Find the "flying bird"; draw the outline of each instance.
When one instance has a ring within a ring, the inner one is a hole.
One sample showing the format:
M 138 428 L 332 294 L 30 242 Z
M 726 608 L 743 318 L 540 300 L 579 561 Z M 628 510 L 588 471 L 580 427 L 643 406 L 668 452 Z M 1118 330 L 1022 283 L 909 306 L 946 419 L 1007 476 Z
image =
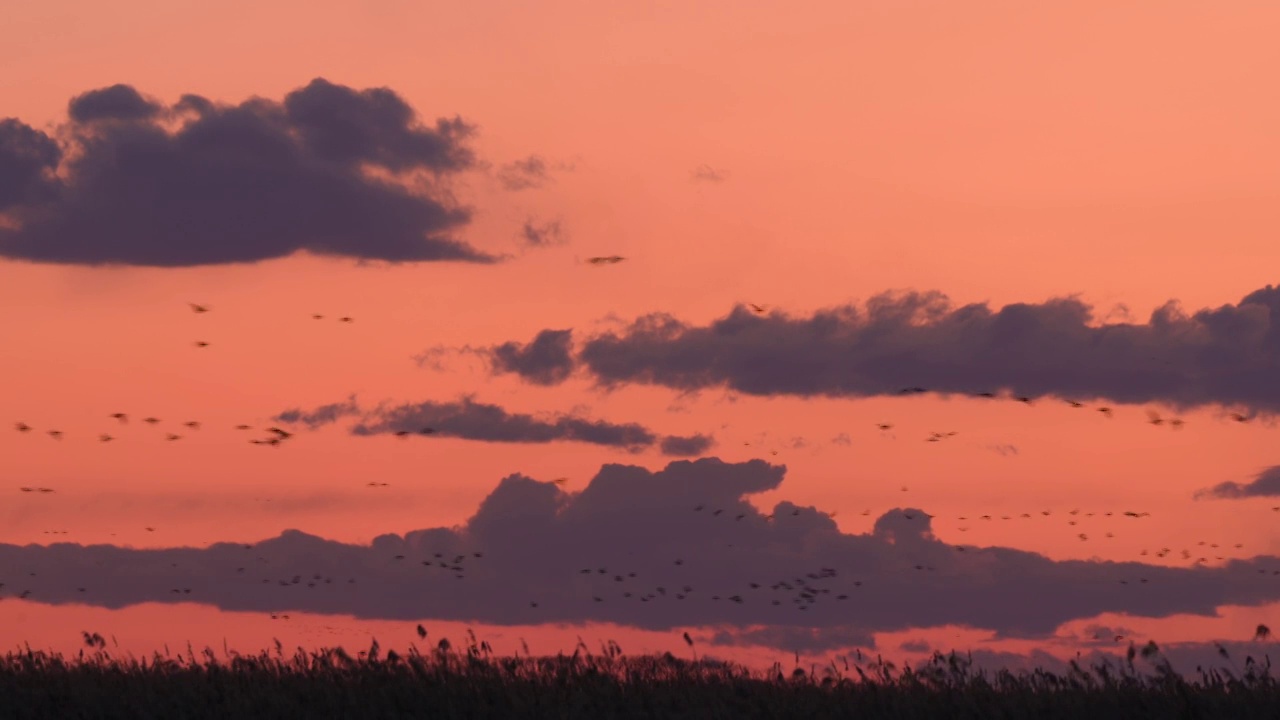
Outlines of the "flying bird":
M 61 440 L 63 436 L 62 431 L 56 429 L 47 431 L 47 434 L 51 437 L 56 440 Z
M 128 418 L 126 413 L 118 412 L 110 415 L 109 417 L 116 419 L 122 423 L 126 423 Z
M 198 421 L 187 421 L 183 424 L 187 427 L 194 430 L 198 430 L 202 424 Z
M 188 303 L 193 312 L 198 314 L 208 312 L 209 308 L 205 306 L 194 303 Z
M 114 439 L 111 435 L 103 433 L 99 437 L 100 442 L 109 442 Z
M 767 311 L 767 306 L 764 306 L 753 303 L 747 303 L 752 311 L 758 314 L 762 314 Z
M 159 418 L 152 417 L 148 417 L 143 419 L 143 421 L 149 424 L 154 425 L 160 422 Z
M 205 341 L 197 341 L 193 344 L 197 347 L 200 348 L 208 347 L 209 343 Z
M 588 258 L 587 262 L 594 265 L 609 264 L 615 264 L 623 261 L 627 258 L 620 256 L 615 255 L 611 256 L 600 256 Z
M 351 323 L 353 322 L 353 318 L 346 316 L 339 318 L 339 322 L 347 323 Z
M 29 432 L 32 428 L 24 422 L 16 422 L 15 425 L 16 430 L 20 432 Z

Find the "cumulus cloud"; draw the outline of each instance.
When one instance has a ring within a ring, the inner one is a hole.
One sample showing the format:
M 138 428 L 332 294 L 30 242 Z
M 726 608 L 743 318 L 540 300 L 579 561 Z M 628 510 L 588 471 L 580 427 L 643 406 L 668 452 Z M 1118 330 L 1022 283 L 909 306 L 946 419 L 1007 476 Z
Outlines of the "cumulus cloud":
M 496 258 L 476 250 L 452 236 L 469 222 L 471 211 L 452 202 L 444 182 L 476 164 L 466 142 L 475 128 L 459 118 L 440 118 L 432 126 L 420 123 L 413 108 L 387 87 L 359 90 L 317 78 L 278 101 L 256 97 L 237 104 L 221 104 L 194 94 L 168 106 L 123 83 L 74 96 L 58 140 L 15 119 L 0 120 L 0 238 L 0 256 L 51 263 L 189 266 L 256 261 L 287 256 L 297 251 L 374 260 L 495 262 Z
M 1280 497 L 1280 465 L 1275 465 L 1259 472 L 1251 482 L 1245 483 L 1226 481 L 1212 487 L 1195 492 L 1195 499 L 1241 499 L 1257 497 Z
M 526 381 L 541 385 L 554 385 L 564 381 L 573 372 L 574 362 L 571 354 L 572 344 L 572 330 L 543 330 L 528 344 L 509 342 L 489 349 L 486 354 L 495 372 L 519 374 Z
M 1269 286 L 1246 295 L 1239 303 L 1185 314 L 1173 301 L 1154 311 L 1147 323 L 1093 324 L 1092 308 L 1075 298 L 1059 298 L 1040 303 L 1015 303 L 994 311 L 983 303 L 955 307 L 940 293 L 881 294 L 859 308 L 852 305 L 819 311 L 808 317 L 790 317 L 778 311 L 763 317 L 742 306 L 706 326 L 689 325 L 665 313 L 642 317 L 620 332 L 611 331 L 584 339 L 571 362 L 562 351 L 557 357 L 557 376 L 568 378 L 572 365 L 581 365 L 604 387 L 628 383 L 659 385 L 685 392 L 714 387 L 760 396 L 861 397 L 899 394 L 912 387 L 938 393 L 1004 392 L 1033 398 L 1050 395 L 1081 399 L 1104 398 L 1117 403 L 1162 402 L 1182 409 L 1209 404 L 1241 406 L 1270 414 L 1280 410 L 1280 288 Z M 495 363 L 494 371 L 524 373 L 519 366 Z
M 336 422 L 344 417 L 359 415 L 362 419 L 349 429 L 353 435 L 408 434 L 435 437 L 449 437 L 488 442 L 537 443 L 575 441 L 625 449 L 630 452 L 640 452 L 657 444 L 666 455 L 694 455 L 703 453 L 714 444 L 714 438 L 700 434 L 688 437 L 670 436 L 661 439 L 646 427 L 636 423 L 619 424 L 601 420 L 590 420 L 573 413 L 557 415 L 544 419 L 527 414 L 512 413 L 497 405 L 476 402 L 472 397 L 466 396 L 458 401 L 412 403 L 363 411 L 357 406 L 353 397 L 344 402 L 324 405 L 312 410 L 290 409 L 277 414 L 273 419 L 282 423 L 301 423 L 312 429 Z
M 115 607 L 147 602 L 200 602 L 228 610 L 278 610 L 355 615 L 360 618 L 465 620 L 493 624 L 608 622 L 655 630 L 697 626 L 742 631 L 768 626 L 840 631 L 841 643 L 863 643 L 872 633 L 951 625 L 989 629 L 1001 637 L 1050 637 L 1063 623 L 1115 613 L 1156 618 L 1185 613 L 1211 617 L 1223 605 L 1255 605 L 1280 599 L 1280 558 L 1266 555 L 1216 566 L 1170 567 L 1131 562 L 1060 561 L 1012 548 L 966 546 L 964 553 L 934 537 L 927 514 L 912 507 L 883 513 L 869 533 L 843 533 L 826 514 L 782 500 L 767 515 L 749 502 L 750 496 L 780 488 L 786 468 L 757 460 L 737 464 L 706 458 L 672 462 L 659 471 L 619 464 L 605 464 L 581 491 L 573 492 L 517 473 L 504 478 L 464 524 L 378 536 L 369 546 L 342 544 L 292 529 L 256 544 L 222 543 L 210 547 L 137 550 L 106 545 L 0 545 L 3 592 L 46 603 L 84 603 Z M 780 637 L 790 644 L 804 639 L 803 632 Z M 823 636 L 809 631 L 812 644 Z

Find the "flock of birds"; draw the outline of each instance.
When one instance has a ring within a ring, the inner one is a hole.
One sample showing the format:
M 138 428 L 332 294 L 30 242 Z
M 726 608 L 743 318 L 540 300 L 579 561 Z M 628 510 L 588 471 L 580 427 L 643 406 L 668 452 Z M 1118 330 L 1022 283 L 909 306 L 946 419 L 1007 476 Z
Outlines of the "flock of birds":
M 638 569 L 610 571 L 606 566 L 581 568 L 579 574 L 587 577 L 591 601 L 603 604 L 609 596 L 646 603 L 669 599 L 677 601 L 700 597 L 743 605 L 757 598 L 778 607 L 785 602 L 804 612 L 827 596 L 839 601 L 849 601 L 851 589 L 863 587 L 863 579 L 844 584 L 848 592 L 835 592 L 825 584 L 838 576 L 836 569 L 827 567 L 766 582 L 748 581 L 740 588 L 704 593 L 685 581 L 641 586 Z M 482 559 L 485 553 L 476 551 L 449 556 L 440 552 L 419 561 L 421 566 L 448 572 L 457 580 L 465 579 L 467 558 Z M 249 439 L 251 443 L 278 447 L 293 437 L 293 433 L 275 426 L 265 427 L 266 437 Z M 1167 418 L 1148 410 L 1148 423 L 1180 429 L 1186 424 L 1180 417 Z M 1135 519 L 1147 517 L 1150 513 L 1128 510 L 1121 513 L 1110 511 L 1101 513 L 1101 517 L 1124 517 Z M 615 255 L 588 258 L 587 262 L 594 265 L 616 264 L 627 258 Z M 315 572 L 305 584 L 311 588 L 333 583 L 332 577 Z M 1095 517 L 1096 512 L 1067 511 L 1069 525 L 1075 526 L 1080 519 Z M 692 510 L 713 517 L 723 517 L 726 509 L 698 505 Z M 932 432 L 924 441 L 939 442 L 957 435 L 956 431 Z M 416 432 L 403 430 L 393 433 L 399 437 L 435 434 L 435 428 L 425 427 Z M 931 392 L 928 388 L 914 386 L 900 389 L 899 395 L 913 395 Z M 280 586 L 299 585 L 305 581 L 301 575 L 276 580 Z M 52 488 L 23 486 L 20 492 L 45 494 L 55 492 Z M 1263 641 L 1270 636 L 1269 627 L 1259 624 L 1254 639 Z M 107 416 L 122 425 L 129 423 L 128 413 L 116 412 Z M 49 429 L 44 432 L 53 440 L 62 441 L 66 435 L 61 429 Z M 1142 549 L 1141 556 L 1166 557 L 1172 550 L 1166 547 L 1153 553 Z M 996 399 L 1002 396 L 992 391 L 971 392 L 972 397 Z M 202 422 L 189 420 L 180 424 L 187 431 L 199 431 Z M 1107 405 L 1092 408 L 1109 419 L 1115 415 L 1113 409 Z M 19 433 L 32 433 L 36 429 L 24 422 L 16 422 L 15 427 Z M 193 313 L 202 314 L 211 311 L 207 305 L 188 303 Z M 759 315 L 768 311 L 767 306 L 748 302 L 749 309 Z M 1232 421 L 1248 423 L 1252 418 L 1241 413 L 1230 413 Z M 168 432 L 163 436 L 166 441 L 181 441 L 183 434 Z M 1012 400 L 1029 405 L 1033 404 L 1033 397 L 1011 396 Z M 893 430 L 893 423 L 881 422 L 875 426 L 884 433 Z M 754 516 L 744 511 L 733 514 L 734 521 L 742 521 Z M 148 416 L 141 421 L 153 427 L 161 423 L 160 419 Z M 111 442 L 117 438 L 107 432 L 98 436 L 99 442 Z M 1200 540 L 1199 547 L 1218 549 L 1220 544 Z M 914 564 L 916 571 L 934 571 L 932 565 Z M 406 561 L 406 555 L 396 554 L 390 559 L 394 564 Z M 191 594 L 192 588 L 173 588 L 173 594 Z M 1084 403 L 1068 399 L 1066 403 L 1075 408 L 1085 408 Z M 271 612 L 272 619 L 288 620 L 290 615 Z M 368 487 L 389 487 L 388 482 L 367 482 Z M 980 515 L 971 520 L 994 521 L 993 515 Z M 679 569 L 686 564 L 683 558 L 675 558 L 672 564 Z M 1190 560 L 1193 552 L 1185 547 L 1181 552 L 1184 559 Z M 101 637 L 86 635 L 86 642 L 101 643 Z M 234 426 L 237 431 L 253 430 L 247 423 Z M 604 591 L 599 580 L 606 580 L 613 593 Z M 908 521 L 916 518 L 915 514 L 909 511 L 901 513 Z M 1017 517 L 1031 519 L 1037 516 L 1026 511 Z M 417 630 L 420 637 L 426 638 L 426 630 L 419 624 Z M 529 599 L 530 608 L 539 608 L 538 599 Z M 1039 517 L 1050 517 L 1052 510 L 1040 510 Z M 1077 537 L 1083 542 L 1089 539 L 1088 533 L 1080 532 Z M 353 317 L 338 317 L 339 322 L 352 323 Z M 762 516 L 765 523 L 774 521 L 774 514 Z M 999 515 L 1000 520 L 1013 520 L 1015 515 Z M 1137 584 L 1148 584 L 1148 577 L 1137 578 Z M 970 516 L 958 516 L 959 522 L 971 521 Z M 314 320 L 324 320 L 324 314 L 312 314 Z M 209 342 L 196 341 L 198 347 L 209 347 Z M 563 484 L 568 478 L 556 478 L 554 484 Z M 955 551 L 966 551 L 966 546 L 954 545 Z M 1208 562 L 1208 557 L 1200 556 L 1195 563 Z M 26 589 L 19 597 L 29 597 L 32 590 Z M 247 573 L 246 567 L 235 568 L 238 574 Z M 272 583 L 272 578 L 263 577 L 261 583 Z M 971 528 L 965 526 L 956 528 L 963 533 Z M 685 633 L 685 641 L 692 645 L 692 639 Z M 800 515 L 800 509 L 794 509 L 791 515 Z M 834 519 L 836 512 L 824 513 Z M 1233 548 L 1240 549 L 1244 544 L 1236 543 Z M 87 592 L 87 588 L 79 587 L 78 592 Z M 356 584 L 353 576 L 347 584 Z M 862 515 L 871 515 L 869 508 Z M 1108 530 L 1106 537 L 1115 537 Z M 1271 573 L 1280 576 L 1280 569 Z M 935 517 L 923 512 L 925 518 Z

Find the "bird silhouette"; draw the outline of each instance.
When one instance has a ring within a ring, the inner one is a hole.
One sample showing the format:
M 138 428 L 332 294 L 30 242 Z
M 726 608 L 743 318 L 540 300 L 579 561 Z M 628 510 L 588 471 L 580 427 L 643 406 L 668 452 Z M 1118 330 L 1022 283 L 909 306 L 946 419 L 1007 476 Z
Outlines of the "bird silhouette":
M 759 314 L 765 313 L 768 307 L 752 303 L 748 303 L 751 310 L 756 313 Z
M 114 439 L 111 435 L 103 433 L 99 437 L 100 442 L 109 442 Z
M 201 423 L 198 421 L 187 421 L 183 424 L 187 427 L 194 430 L 198 430 L 201 426 Z
M 47 431 L 47 434 L 51 437 L 56 440 L 60 440 L 64 437 L 62 431 L 56 429 Z
M 16 430 L 20 432 L 29 432 L 32 428 L 24 422 L 16 422 L 15 425 Z
M 205 348 L 211 344 L 206 341 L 197 341 L 193 344 L 199 348 Z
M 344 316 L 339 318 L 339 322 L 348 323 L 352 323 L 354 319 L 348 316 Z
M 194 303 L 188 303 L 193 312 L 198 314 L 208 312 L 209 308 L 205 306 Z
M 128 418 L 127 414 L 122 412 L 117 412 L 108 416 L 117 420 L 122 423 L 127 423 Z
M 620 256 L 614 255 L 612 256 L 603 256 L 591 257 L 587 259 L 587 262 L 594 265 L 609 264 L 615 264 L 623 261 L 627 258 Z

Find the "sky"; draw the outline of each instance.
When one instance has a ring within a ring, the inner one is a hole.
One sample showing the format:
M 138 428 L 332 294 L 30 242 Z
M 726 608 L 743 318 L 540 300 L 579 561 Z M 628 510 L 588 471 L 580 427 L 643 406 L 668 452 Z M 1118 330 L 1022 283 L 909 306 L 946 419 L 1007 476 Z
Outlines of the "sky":
M 92 3 L 56 0 L 6 8 L 0 16 L 0 421 L 0 647 L 78 648 L 81 630 L 100 632 L 131 652 L 226 642 L 240 651 L 286 644 L 396 647 L 474 632 L 501 652 L 555 652 L 615 640 L 627 651 L 696 653 L 749 663 L 876 654 L 901 662 L 959 649 L 995 665 L 1042 665 L 1158 640 L 1177 663 L 1217 662 L 1216 644 L 1256 655 L 1270 646 L 1255 630 L 1280 618 L 1280 457 L 1275 452 L 1280 401 L 1280 150 L 1276 6 L 1265 3 L 802 2 L 444 3 Z

